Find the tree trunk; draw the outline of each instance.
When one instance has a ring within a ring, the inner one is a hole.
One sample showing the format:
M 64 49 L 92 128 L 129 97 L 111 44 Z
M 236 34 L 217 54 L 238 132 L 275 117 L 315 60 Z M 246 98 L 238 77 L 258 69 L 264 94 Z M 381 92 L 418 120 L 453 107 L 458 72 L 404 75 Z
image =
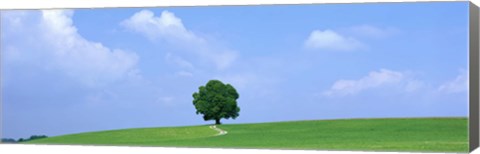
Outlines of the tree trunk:
M 220 124 L 220 119 L 215 119 L 215 123 L 216 125 L 220 125 L 221 123 Z

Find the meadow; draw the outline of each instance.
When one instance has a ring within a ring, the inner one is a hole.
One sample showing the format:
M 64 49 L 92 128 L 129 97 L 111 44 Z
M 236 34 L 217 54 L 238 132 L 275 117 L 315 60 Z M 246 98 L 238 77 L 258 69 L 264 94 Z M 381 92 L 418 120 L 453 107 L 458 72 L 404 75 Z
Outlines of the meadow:
M 217 127 L 228 132 L 224 135 L 218 135 L 218 131 L 210 128 L 209 125 L 178 127 L 140 128 L 93 132 L 65 135 L 30 141 L 26 144 L 68 144 L 146 146 L 179 147 L 201 147 L 234 148 L 279 149 L 301 149 L 324 150 L 351 150 L 374 151 L 409 151 L 432 152 L 468 152 L 468 123 L 467 118 L 384 118 L 382 119 L 351 119 L 295 121 L 245 124 L 230 124 L 218 125 Z

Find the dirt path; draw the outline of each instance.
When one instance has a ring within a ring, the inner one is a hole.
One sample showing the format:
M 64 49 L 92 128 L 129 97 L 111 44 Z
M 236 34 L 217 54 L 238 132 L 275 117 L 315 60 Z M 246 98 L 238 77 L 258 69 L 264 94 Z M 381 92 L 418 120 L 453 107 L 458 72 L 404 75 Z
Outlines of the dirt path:
M 228 132 L 219 128 L 216 127 L 216 125 L 212 125 L 211 127 L 210 125 L 210 128 L 219 132 L 219 133 L 215 135 L 217 136 L 222 135 L 226 135 Z

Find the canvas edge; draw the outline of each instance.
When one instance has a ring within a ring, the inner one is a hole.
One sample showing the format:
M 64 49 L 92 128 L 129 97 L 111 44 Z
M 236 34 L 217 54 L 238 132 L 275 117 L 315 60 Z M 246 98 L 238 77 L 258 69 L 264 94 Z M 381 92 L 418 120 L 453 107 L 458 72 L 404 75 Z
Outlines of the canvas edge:
M 480 128 L 479 117 L 480 117 L 479 112 L 480 108 L 479 103 L 479 86 L 480 88 L 479 79 L 480 66 L 479 63 L 479 7 L 474 4 L 475 3 L 470 2 L 469 5 L 469 119 L 468 123 L 469 127 L 469 152 L 474 151 L 479 145 L 479 126 Z
M 67 1 L 63 0 L 49 0 L 49 4 L 42 1 L 28 0 L 17 0 L 13 1 L 7 0 L 0 0 L 0 10 L 20 10 L 43 9 L 80 9 L 103 8 L 123 8 L 156 7 L 174 7 L 197 6 L 233 6 L 256 5 L 285 5 L 308 4 L 342 4 L 365 3 L 399 3 L 412 2 L 416 3 L 421 2 L 460 2 L 464 1 L 467 2 L 471 0 L 265 0 L 261 1 L 255 0 L 235 0 L 231 1 L 211 0 L 200 1 L 194 0 L 161 1 L 161 0 L 154 1 L 150 0 L 122 0 L 114 3 L 101 1 L 93 1 L 71 0 Z
M 3 62 L 4 57 L 2 49 L 1 51 L 2 42 L 1 40 L 0 42 L 0 139 L 4 137 L 3 135 L 4 127 L 3 123 L 4 123 L 3 119 L 4 119 L 3 101 L 3 78 L 1 78 L 2 77 L 3 77 Z M 3 10 L 0 9 L 0 34 L 2 31 L 2 16 Z M 0 141 L 0 145 L 2 142 L 3 141 Z
M 468 55 L 469 63 L 469 104 L 468 129 L 469 145 L 469 152 L 473 151 L 479 147 L 480 131 L 480 112 L 479 114 L 480 107 L 479 103 L 480 99 L 480 72 L 480 53 L 479 55 L 480 50 L 479 46 L 480 42 L 479 34 L 480 36 L 479 26 L 480 20 L 479 7 L 469 0 L 469 34 L 468 38 L 469 42 L 469 57 Z M 2 112 L 3 98 L 2 96 L 3 92 L 3 88 L 0 88 L 0 138 L 3 137 L 3 116 Z M 455 1 L 421 1 L 415 2 L 407 1 L 399 3 L 410 3 L 433 2 L 457 2 Z M 0 76 L 3 72 L 2 67 L 2 63 L 1 59 L 3 55 L 2 55 L 0 51 Z M 3 11 L 8 10 L 17 10 L 15 9 L 8 9 L 2 8 L 0 11 L 0 17 Z M 180 7 L 185 5 L 174 6 L 152 6 L 155 7 Z M 271 4 L 244 4 L 247 5 L 273 5 Z M 371 3 L 393 3 L 391 2 L 368 2 Z M 296 5 L 294 4 L 272 4 L 275 5 Z M 363 2 L 350 2 L 350 4 L 361 3 Z M 328 3 L 311 3 L 314 4 L 330 4 Z M 0 87 L 2 87 L 2 81 L 0 78 Z M 46 8 L 49 9 L 63 9 L 61 8 Z M 113 8 L 124 8 L 122 7 L 110 7 Z M 354 152 L 363 152 L 361 151 L 351 151 Z M 198 5 L 198 7 L 202 7 L 203 5 Z M 95 8 L 103 8 L 101 7 L 92 7 Z M 82 9 L 82 7 L 74 9 Z M 204 5 L 206 6 L 213 6 L 211 5 Z

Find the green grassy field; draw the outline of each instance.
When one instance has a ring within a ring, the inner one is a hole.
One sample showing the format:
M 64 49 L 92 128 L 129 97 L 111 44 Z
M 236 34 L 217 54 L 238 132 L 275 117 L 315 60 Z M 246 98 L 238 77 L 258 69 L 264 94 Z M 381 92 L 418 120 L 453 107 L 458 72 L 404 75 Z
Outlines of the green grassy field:
M 310 149 L 333 150 L 355 150 L 378 151 L 421 151 L 444 152 L 468 152 L 467 118 L 394 118 L 392 119 L 354 119 L 280 122 L 249 124 L 228 124 L 217 126 L 222 129 L 228 131 L 227 135 L 215 136 L 218 132 L 206 126 L 173 127 L 128 129 L 74 134 L 35 140 L 26 143 L 33 144 L 74 144 L 97 145 L 113 145 L 183 147 L 211 147 L 234 148 L 257 148 L 280 149 Z

